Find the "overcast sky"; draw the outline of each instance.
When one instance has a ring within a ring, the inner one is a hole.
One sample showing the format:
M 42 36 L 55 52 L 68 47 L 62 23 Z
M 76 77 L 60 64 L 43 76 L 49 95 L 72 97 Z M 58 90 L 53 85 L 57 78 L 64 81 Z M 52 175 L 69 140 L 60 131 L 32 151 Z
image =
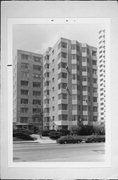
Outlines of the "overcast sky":
M 62 25 L 58 24 L 45 24 L 47 25 L 41 24 L 37 25 L 25 24 L 22 24 L 18 25 L 14 25 L 13 28 L 13 46 L 14 54 L 18 48 L 19 49 L 33 52 L 40 53 L 44 53 L 47 48 L 50 47 L 51 47 L 57 42 L 60 37 L 66 38 L 72 40 L 76 40 L 80 42 L 89 44 L 89 45 L 97 47 L 98 45 L 98 34 L 99 30 L 103 28 L 102 24 L 66 24 Z

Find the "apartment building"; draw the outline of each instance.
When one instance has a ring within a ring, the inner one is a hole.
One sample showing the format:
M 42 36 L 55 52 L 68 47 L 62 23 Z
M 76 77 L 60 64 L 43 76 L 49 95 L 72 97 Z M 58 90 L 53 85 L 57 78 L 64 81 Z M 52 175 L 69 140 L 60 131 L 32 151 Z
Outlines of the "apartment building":
M 19 128 L 26 128 L 30 129 L 34 126 L 39 128 L 43 128 L 42 127 L 43 118 L 42 120 L 43 112 L 42 114 L 43 107 L 43 78 L 42 59 L 42 55 L 30 52 L 19 50 L 18 49 L 17 54 L 17 55 L 14 60 L 13 77 L 13 104 L 13 121 L 15 125 Z
M 100 103 L 99 108 L 99 122 L 102 124 L 106 123 L 105 122 L 105 107 L 106 97 L 105 95 L 106 91 L 106 87 L 105 82 L 106 84 L 105 77 L 105 30 L 100 30 L 99 33 L 99 66 L 98 64 L 99 70 L 99 105 Z
M 71 129 L 72 126 L 79 126 L 79 124 L 83 124 L 90 125 L 96 124 L 98 121 L 98 85 L 97 80 L 98 82 L 97 71 L 97 48 L 93 47 L 86 44 L 83 44 L 77 41 L 67 40 L 69 39 L 60 38 L 58 42 L 51 48 L 48 49 L 43 56 L 43 73 L 44 79 L 43 84 L 44 88 L 43 105 L 44 103 L 43 113 L 44 117 L 43 124 L 44 129 Z

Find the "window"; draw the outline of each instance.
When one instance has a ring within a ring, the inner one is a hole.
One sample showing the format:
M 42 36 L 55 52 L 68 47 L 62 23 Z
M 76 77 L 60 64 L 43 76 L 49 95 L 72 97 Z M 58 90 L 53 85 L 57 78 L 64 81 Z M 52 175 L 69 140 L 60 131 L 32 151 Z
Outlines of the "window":
M 76 44 L 71 44 L 71 48 L 72 50 L 76 50 Z
M 63 48 L 67 48 L 67 43 L 63 42 L 61 42 L 61 47 Z
M 36 104 L 41 105 L 41 100 L 35 99 L 33 99 L 33 104 Z
M 46 77 L 49 77 L 49 72 L 47 72 L 43 75 Z
M 72 59 L 76 59 L 76 54 L 73 54 L 71 55 Z
M 28 86 L 28 81 L 25 81 L 21 80 L 21 86 Z
M 33 95 L 36 96 L 40 96 L 41 95 L 41 91 L 33 91 Z
M 53 58 L 52 62 L 53 64 L 55 60 Z
M 34 56 L 33 58 L 35 62 L 41 62 L 41 59 L 43 58 Z
M 53 86 L 52 88 L 53 92 L 55 88 Z
M 87 68 L 88 67 L 84 66 L 82 67 L 82 71 L 87 72 Z
M 53 122 L 55 120 L 55 116 L 52 116 Z
M 82 87 L 83 91 L 87 91 L 87 89 L 88 91 L 87 86 L 84 86 Z
M 72 105 L 72 110 L 77 110 L 77 105 Z
M 95 65 L 97 64 L 97 61 L 93 60 L 92 59 L 92 64 Z
M 24 54 L 21 54 L 21 59 L 28 60 L 28 55 Z
M 77 115 L 72 115 L 72 121 L 76 121 L 77 119 Z
M 28 108 L 24 107 L 23 106 L 20 110 L 21 113 L 27 113 L 28 112 Z
M 83 81 L 87 81 L 87 77 L 85 76 L 83 76 L 82 79 Z
M 23 123 L 27 123 L 28 121 L 28 117 L 20 117 L 20 122 Z
M 62 72 L 58 74 L 58 79 L 63 78 L 67 78 L 67 73 Z
M 39 74 L 33 73 L 33 78 L 36 79 L 41 79 L 41 75 Z
M 68 105 L 66 104 L 59 104 L 58 106 L 59 110 L 67 110 Z
M 80 76 L 78 74 L 77 76 L 77 80 L 80 80 Z
M 52 78 L 52 82 L 54 82 L 54 78 Z
M 87 99 L 88 99 L 86 95 L 83 95 L 83 101 L 87 101 Z
M 49 63 L 46 63 L 44 67 L 47 69 L 49 69 Z
M 82 47 L 82 52 L 86 52 L 86 47 Z
M 41 85 L 41 83 L 39 82 L 33 82 L 33 87 L 40 87 Z
M 92 56 L 96 56 L 96 51 L 92 51 Z
M 39 108 L 33 108 L 32 110 L 33 114 L 38 113 L 42 112 L 41 111 L 41 109 Z
M 47 86 L 49 86 L 49 81 L 45 81 L 44 85 Z
M 29 73 L 27 72 L 21 71 L 21 77 L 24 78 L 28 78 L 29 77 Z
M 72 100 L 77 100 L 77 94 L 72 94 Z
M 53 112 L 55 109 L 54 105 L 52 108 Z
M 21 68 L 24 69 L 28 69 L 28 63 L 21 63 Z
M 75 57 L 77 57 L 77 61 L 81 60 L 80 59 L 78 55 Z
M 63 52 L 61 52 L 61 57 L 63 58 L 67 58 L 67 53 Z
M 65 89 L 66 89 L 67 85 L 67 83 L 61 83 L 59 84 L 58 85 L 58 89 L 62 89 L 60 88 Z
M 49 60 L 49 55 L 46 55 L 45 58 L 45 60 Z
M 68 63 L 62 62 L 61 61 L 58 65 L 58 69 L 62 68 L 66 68 L 67 64 Z
M 28 95 L 28 90 L 21 89 L 21 95 Z
M 97 88 L 93 88 L 93 92 L 96 93 L 97 93 Z
M 61 99 L 67 99 L 67 94 L 66 93 L 62 93 L 58 95 L 58 98 Z
M 87 58 L 86 57 L 82 57 L 82 62 L 87 62 Z
M 52 54 L 54 54 L 54 48 L 52 51 Z
M 93 74 L 97 75 L 95 74 L 97 74 L 97 70 L 94 69 L 92 70 Z
M 54 95 L 52 98 L 53 102 L 54 100 Z
M 49 99 L 48 98 L 44 100 L 44 103 L 49 104 Z
M 49 113 L 49 108 L 45 108 L 44 111 L 45 113 Z
M 93 111 L 96 112 L 97 112 L 97 107 L 93 107 Z
M 95 78 L 93 78 L 93 83 L 97 83 L 97 79 Z
M 77 65 L 76 64 L 72 64 L 72 69 L 74 69 L 72 70 L 77 69 Z
M 49 90 L 47 90 L 45 91 L 44 92 L 45 95 L 49 95 Z
M 72 84 L 72 89 L 77 89 L 77 84 Z
M 88 116 L 84 115 L 82 119 L 84 120 L 82 121 L 87 121 L 88 120 Z
M 52 70 L 53 74 L 54 72 L 54 67 Z
M 36 70 L 40 71 L 41 70 L 41 66 L 37 65 L 33 65 L 33 69 Z
M 85 111 L 87 111 L 87 106 L 83 105 L 85 106 L 82 106 L 82 110 Z
M 93 121 L 97 121 L 97 116 L 93 116 Z
M 21 99 L 21 104 L 28 104 L 28 99 Z
M 76 49 L 78 52 L 80 49 L 80 48 L 77 44 Z
M 97 102 L 97 97 L 93 97 L 93 102 Z
M 77 75 L 76 74 L 72 74 L 72 79 L 75 80 L 77 79 Z
M 67 120 L 68 119 L 68 115 L 64 114 L 62 114 L 58 116 L 59 120 Z

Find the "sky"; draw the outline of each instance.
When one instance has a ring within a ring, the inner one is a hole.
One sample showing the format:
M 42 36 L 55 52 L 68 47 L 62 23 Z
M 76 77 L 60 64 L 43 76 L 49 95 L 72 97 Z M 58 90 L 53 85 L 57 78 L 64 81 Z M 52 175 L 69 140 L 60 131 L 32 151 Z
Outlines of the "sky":
M 66 38 L 72 40 L 76 40 L 82 43 L 86 43 L 92 46 L 98 47 L 98 33 L 101 28 L 103 28 L 102 26 L 104 25 L 100 24 L 19 24 L 15 25 L 17 24 L 13 25 L 13 51 L 15 55 L 17 49 L 29 51 L 37 53 L 42 54 L 49 48 L 47 47 L 53 47 L 54 45 L 61 37 Z

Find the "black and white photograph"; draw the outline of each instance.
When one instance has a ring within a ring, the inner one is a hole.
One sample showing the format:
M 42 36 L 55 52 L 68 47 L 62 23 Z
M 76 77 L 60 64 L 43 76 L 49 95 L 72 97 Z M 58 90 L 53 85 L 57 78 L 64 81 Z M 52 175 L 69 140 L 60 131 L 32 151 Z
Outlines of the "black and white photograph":
M 107 20 L 103 22 L 92 19 L 82 19 L 78 21 L 73 19 L 66 19 L 64 24 L 64 19 L 60 19 L 60 23 L 56 23 L 56 19 L 47 20 L 47 24 L 17 24 L 13 24 L 12 28 L 13 52 L 13 123 L 13 162 L 105 162 L 105 156 L 106 130 L 105 126 L 106 122 L 106 56 L 108 48 L 106 41 L 109 39 L 108 34 L 109 29 L 106 29 Z
M 117 16 L 115 2 L 106 2 L 102 3 L 98 2 L 75 3 L 69 2 L 58 2 L 53 4 L 44 2 L 14 2 L 2 2 L 2 31 L 1 39 L 2 43 L 1 52 L 1 127 L 2 134 L 1 143 L 1 155 L 2 178 L 5 179 L 98 179 L 114 179 L 118 177 L 117 170 L 117 129 L 118 125 L 117 120 L 117 105 L 113 104 L 117 101 L 117 88 L 113 88 L 117 83 L 117 77 L 114 72 L 117 72 L 117 50 L 116 46 L 117 36 Z

